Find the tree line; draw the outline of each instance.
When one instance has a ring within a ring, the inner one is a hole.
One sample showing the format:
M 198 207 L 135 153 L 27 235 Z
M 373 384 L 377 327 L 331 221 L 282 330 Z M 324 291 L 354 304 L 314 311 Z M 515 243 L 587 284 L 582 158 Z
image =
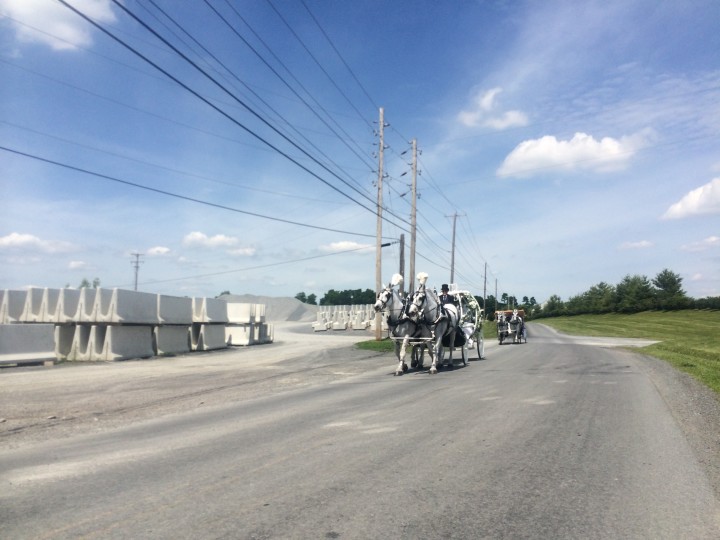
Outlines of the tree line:
M 485 298 L 475 296 L 480 306 L 484 306 L 486 319 L 493 319 L 495 310 L 523 309 L 528 317 L 536 318 L 569 315 L 614 313 L 634 313 L 651 310 L 720 309 L 720 297 L 710 297 L 695 299 L 689 297 L 683 289 L 681 276 L 668 269 L 664 269 L 651 279 L 644 275 L 627 275 L 616 285 L 601 282 L 590 287 L 587 291 L 571 297 L 565 302 L 559 295 L 553 295 L 543 304 L 539 304 L 534 297 L 523 296 L 521 302 L 514 296 L 504 293 L 498 298 L 491 294 Z M 336 305 L 373 304 L 375 300 L 375 292 L 370 289 L 361 289 L 338 291 L 331 289 L 319 300 L 319 305 Z M 317 297 L 313 294 L 307 295 L 303 291 L 294 297 L 304 303 L 317 305 Z
M 688 296 L 682 287 L 682 277 L 668 269 L 664 269 L 651 279 L 644 275 L 627 275 L 616 285 L 600 282 L 584 292 L 564 301 L 557 295 L 552 295 L 547 302 L 531 313 L 535 317 L 551 317 L 567 315 L 617 313 L 635 313 L 656 310 L 663 311 L 689 309 L 720 309 L 720 297 L 709 297 L 701 299 L 694 299 Z

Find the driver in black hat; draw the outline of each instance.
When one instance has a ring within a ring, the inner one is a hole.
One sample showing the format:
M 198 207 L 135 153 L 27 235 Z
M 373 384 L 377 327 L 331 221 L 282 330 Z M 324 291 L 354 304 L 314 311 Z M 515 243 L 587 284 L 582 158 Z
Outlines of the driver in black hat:
M 454 295 L 449 294 L 449 288 L 447 284 L 442 284 L 441 289 L 440 301 L 441 305 L 450 304 L 454 305 L 455 301 Z

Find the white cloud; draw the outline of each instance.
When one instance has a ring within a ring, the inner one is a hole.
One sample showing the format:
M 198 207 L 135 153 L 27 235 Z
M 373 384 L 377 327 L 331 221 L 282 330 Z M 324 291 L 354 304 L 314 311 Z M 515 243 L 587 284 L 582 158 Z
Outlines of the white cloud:
M 340 242 L 336 242 L 326 245 L 320 246 L 320 250 L 327 252 L 339 252 L 343 251 L 356 250 L 365 252 L 369 250 L 374 250 L 376 246 L 368 244 L 361 244 L 356 242 L 350 241 L 342 241 Z
M 494 113 L 496 97 L 503 90 L 500 88 L 494 88 L 483 93 L 478 93 L 473 100 L 473 106 L 468 110 L 463 110 L 458 114 L 457 118 L 460 123 L 468 127 L 472 127 L 483 126 L 498 130 L 502 130 L 511 127 L 527 125 L 528 121 L 527 116 L 520 111 L 514 110 L 496 113 Z
M 585 169 L 602 172 L 622 168 L 637 151 L 646 145 L 651 132 L 647 131 L 630 136 L 625 136 L 618 139 L 607 137 L 597 140 L 592 136 L 578 131 L 570 140 L 559 140 L 553 136 L 545 136 L 538 139 L 525 141 L 519 144 L 505 159 L 497 172 L 497 176 L 528 176 L 539 169 L 558 168 L 565 170 Z
M 620 245 L 620 249 L 626 250 L 633 249 L 644 249 L 652 247 L 654 245 L 651 241 L 643 240 L 642 241 L 630 242 L 625 242 Z
M 171 252 L 170 248 L 165 247 L 161 246 L 157 246 L 151 248 L 147 250 L 147 255 L 152 257 L 155 256 L 159 257 L 168 255 Z
M 238 248 L 229 250 L 226 252 L 230 255 L 239 256 L 254 256 L 256 252 L 256 248 L 252 247 L 247 247 L 243 248 Z
M 688 244 L 682 246 L 681 249 L 688 252 L 696 252 L 705 251 L 709 249 L 720 247 L 720 237 L 716 236 L 710 236 L 708 238 Z
M 221 234 L 210 237 L 201 232 L 191 232 L 183 238 L 183 245 L 190 247 L 212 248 L 225 247 L 230 247 L 235 246 L 238 242 L 238 238 L 226 236 Z
M 720 214 L 720 177 L 714 179 L 709 183 L 689 192 L 678 202 L 670 206 L 668 210 L 663 214 L 662 219 L 679 219 L 697 215 Z
M 43 240 L 36 236 L 29 234 L 23 234 L 15 232 L 0 238 L 0 250 L 26 251 L 29 252 L 39 252 L 51 254 L 58 253 L 68 253 L 76 250 L 76 247 L 67 242 Z
M 87 263 L 83 261 L 71 261 L 68 265 L 68 269 L 73 270 L 78 270 L 87 268 Z
M 41 43 L 47 45 L 56 50 L 72 50 L 80 46 L 86 47 L 92 43 L 92 26 L 75 13 L 55 0 L 0 0 L 0 9 L 11 18 L 17 40 L 26 43 Z M 115 22 L 116 18 L 111 8 L 111 0 L 72 0 L 71 5 L 94 20 L 101 23 Z

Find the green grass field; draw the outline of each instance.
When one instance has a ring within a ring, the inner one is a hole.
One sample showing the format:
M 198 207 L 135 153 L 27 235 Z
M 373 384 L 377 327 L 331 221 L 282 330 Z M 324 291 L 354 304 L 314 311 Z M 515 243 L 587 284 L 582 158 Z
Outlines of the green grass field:
M 580 315 L 576 316 L 538 319 L 536 322 L 548 325 L 564 333 L 578 335 L 656 339 L 661 342 L 638 350 L 644 353 L 667 361 L 679 369 L 693 375 L 720 395 L 720 311 L 684 310 L 683 311 L 663 312 L 656 311 L 633 314 Z

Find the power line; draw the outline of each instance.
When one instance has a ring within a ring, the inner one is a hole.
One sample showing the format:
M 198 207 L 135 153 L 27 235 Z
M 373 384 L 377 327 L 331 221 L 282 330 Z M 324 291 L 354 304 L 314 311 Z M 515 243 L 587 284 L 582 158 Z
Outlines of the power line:
M 311 256 L 285 261 L 229 270 L 218 272 L 208 273 L 182 277 L 178 278 L 172 278 L 160 280 L 154 280 L 141 283 L 145 285 L 178 281 L 185 281 L 193 279 L 223 275 L 240 272 L 267 268 L 301 262 L 316 259 L 334 256 L 352 252 L 369 249 L 366 247 L 360 247 L 331 253 Z M 397 241 L 382 245 L 385 246 L 397 243 Z M 113 287 L 123 287 L 128 285 L 117 285 Z
M 340 230 L 297 222 L 247 211 L 194 198 L 151 187 L 95 172 L 85 169 L 6 147 L 0 145 L 0 150 L 2 150 L 61 167 L 126 185 L 172 197 L 200 204 L 264 219 L 315 229 L 357 236 L 375 238 L 375 235 Z
M 340 194 L 374 214 L 376 211 L 364 205 L 305 166 L 288 154 L 233 117 L 163 68 L 86 15 L 63 0 L 57 0 L 124 47 L 159 71 L 252 136 L 260 141 L 312 176 Z M 355 188 L 331 171 L 323 164 L 283 134 L 255 111 L 226 88 L 170 43 L 124 6 L 116 0 L 112 0 L 116 5 L 169 47 L 177 54 L 201 73 L 263 123 L 301 152 L 332 175 L 365 198 L 373 202 L 369 197 Z

